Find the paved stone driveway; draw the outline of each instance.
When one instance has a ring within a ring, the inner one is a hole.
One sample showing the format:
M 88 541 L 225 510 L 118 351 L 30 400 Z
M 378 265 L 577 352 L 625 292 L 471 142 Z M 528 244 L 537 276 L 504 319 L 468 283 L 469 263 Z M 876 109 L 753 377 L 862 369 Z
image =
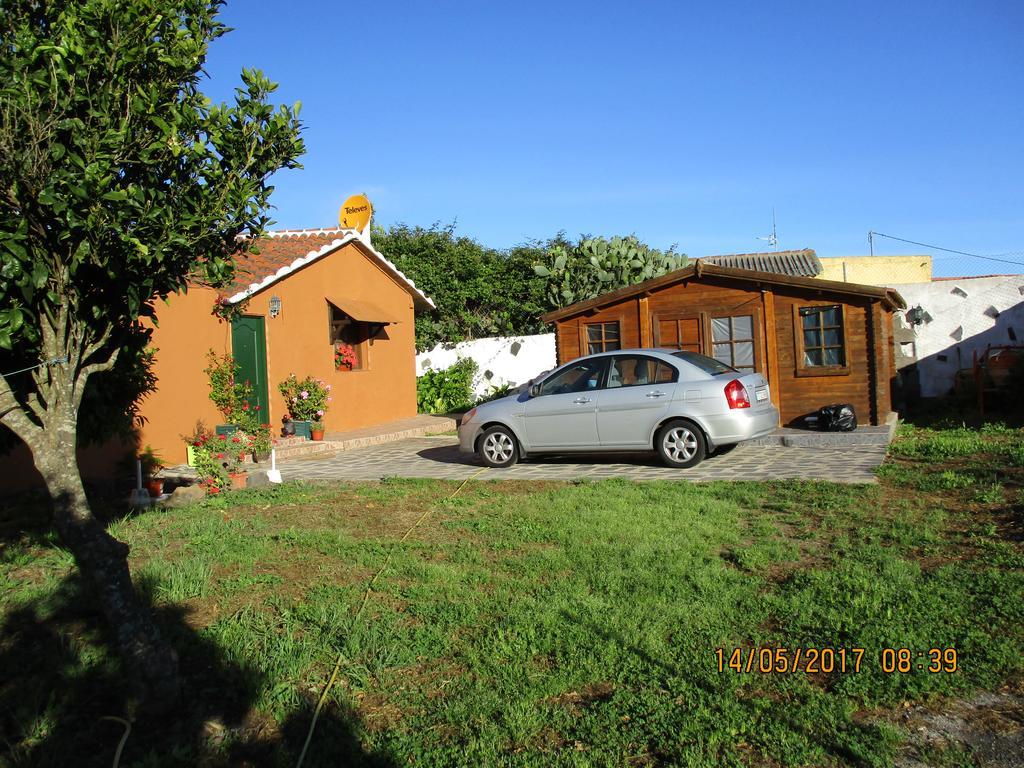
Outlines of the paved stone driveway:
M 681 470 L 664 467 L 654 455 L 636 454 L 597 456 L 550 456 L 538 457 L 506 469 L 491 469 L 479 475 L 479 479 L 506 480 L 562 480 L 620 478 L 635 480 L 689 480 L 696 481 L 729 480 L 810 479 L 849 483 L 875 483 L 876 479 L 872 471 L 884 459 L 886 446 L 865 446 L 834 448 L 801 448 L 740 445 L 727 453 L 710 457 L 693 469 Z M 483 465 L 459 451 L 454 436 L 435 436 L 409 439 L 342 452 L 331 457 L 297 460 L 279 465 L 285 479 L 331 480 L 376 480 L 386 477 L 464 479 L 474 475 Z

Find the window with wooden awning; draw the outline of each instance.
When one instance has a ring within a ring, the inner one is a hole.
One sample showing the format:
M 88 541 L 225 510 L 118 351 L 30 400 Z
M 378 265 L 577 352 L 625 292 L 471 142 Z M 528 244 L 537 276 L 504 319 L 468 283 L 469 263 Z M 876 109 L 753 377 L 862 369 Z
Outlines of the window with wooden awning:
M 375 339 L 379 338 L 384 328 L 388 325 L 399 322 L 393 315 L 371 303 L 357 300 L 327 297 L 329 324 L 329 339 L 336 356 L 336 367 L 340 370 L 365 370 L 369 368 L 369 348 Z M 339 364 L 340 359 L 355 359 L 351 364 Z M 339 354 L 339 350 L 346 352 L 351 351 L 351 356 Z

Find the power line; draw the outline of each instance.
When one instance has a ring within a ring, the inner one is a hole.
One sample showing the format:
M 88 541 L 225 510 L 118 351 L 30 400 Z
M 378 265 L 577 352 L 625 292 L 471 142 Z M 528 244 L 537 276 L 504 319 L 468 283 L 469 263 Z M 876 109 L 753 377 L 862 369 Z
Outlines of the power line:
M 20 373 L 36 369 L 41 367 L 68 363 L 68 357 L 64 356 L 51 359 L 32 366 L 7 373 L 1 375 L 5 378 Z
M 980 259 L 1021 266 L 1024 266 L 1024 262 L 1008 260 L 990 256 L 976 254 L 950 249 L 897 237 L 874 231 L 869 231 L 869 239 L 873 236 L 879 236 L 927 248 Z

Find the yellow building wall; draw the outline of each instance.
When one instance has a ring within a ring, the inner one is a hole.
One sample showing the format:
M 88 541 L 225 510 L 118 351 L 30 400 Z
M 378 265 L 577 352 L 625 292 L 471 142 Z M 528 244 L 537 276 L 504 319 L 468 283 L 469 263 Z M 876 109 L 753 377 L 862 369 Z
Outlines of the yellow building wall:
M 915 255 L 911 256 L 870 256 L 818 257 L 824 270 L 818 277 L 822 279 L 879 286 L 909 283 L 930 282 L 932 278 L 932 257 L 927 255 Z

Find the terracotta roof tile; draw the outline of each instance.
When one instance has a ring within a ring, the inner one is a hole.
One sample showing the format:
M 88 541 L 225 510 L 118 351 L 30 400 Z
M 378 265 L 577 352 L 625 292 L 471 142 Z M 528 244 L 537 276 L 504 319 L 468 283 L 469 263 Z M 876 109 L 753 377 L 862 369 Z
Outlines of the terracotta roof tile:
M 236 263 L 236 277 L 233 283 L 225 288 L 224 292 L 229 295 L 238 291 L 243 291 L 253 283 L 257 283 L 298 259 L 336 240 L 341 239 L 352 233 L 345 230 L 307 230 L 290 232 L 286 231 L 269 233 L 269 236 L 254 242 L 252 247 L 260 253 L 251 253 L 245 258 L 237 258 Z
M 318 229 L 314 230 L 287 230 L 268 232 L 266 236 L 252 243 L 252 252 L 236 260 L 236 272 L 234 282 L 222 290 L 232 302 L 241 300 L 273 283 L 313 260 L 328 255 L 333 251 L 332 244 L 342 245 L 342 241 L 355 243 L 362 250 L 380 263 L 393 277 L 409 291 L 418 310 L 434 309 L 434 304 L 421 290 L 392 263 L 359 236 L 354 230 L 336 229 Z

